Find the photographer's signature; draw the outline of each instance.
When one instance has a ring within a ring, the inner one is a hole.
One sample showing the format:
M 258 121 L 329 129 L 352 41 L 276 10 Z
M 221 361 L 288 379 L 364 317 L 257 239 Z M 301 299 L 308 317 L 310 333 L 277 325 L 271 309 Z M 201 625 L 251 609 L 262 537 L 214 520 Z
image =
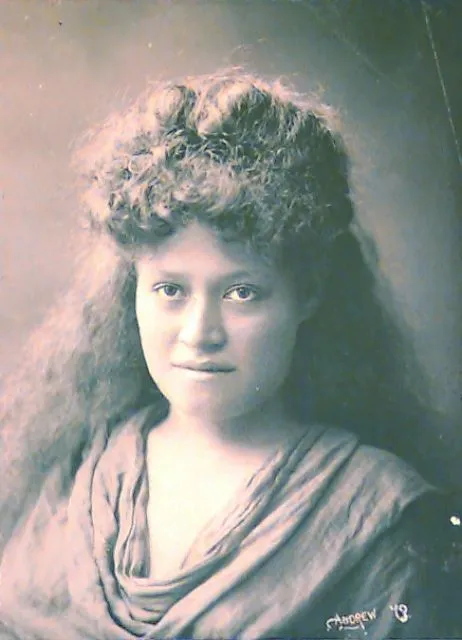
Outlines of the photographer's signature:
M 326 621 L 326 627 L 327 631 L 338 630 L 336 631 L 361 629 L 366 632 L 366 625 L 374 622 L 377 618 L 377 608 L 369 610 L 365 610 L 345 615 L 341 615 L 337 613 Z M 397 604 L 389 606 L 391 611 L 397 620 L 403 624 L 409 621 L 410 615 L 406 604 Z
M 341 615 L 337 613 L 334 617 L 329 618 L 326 622 L 327 632 L 335 629 L 339 631 L 346 629 L 366 629 L 366 624 L 376 621 L 377 615 L 376 607 L 371 610 L 367 610 L 346 615 Z

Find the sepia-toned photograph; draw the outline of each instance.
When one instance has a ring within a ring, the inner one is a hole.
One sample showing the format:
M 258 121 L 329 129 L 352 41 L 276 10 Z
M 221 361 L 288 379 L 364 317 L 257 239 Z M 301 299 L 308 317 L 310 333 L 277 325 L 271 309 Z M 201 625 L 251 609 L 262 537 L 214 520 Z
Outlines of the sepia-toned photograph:
M 458 0 L 1 0 L 0 5 L 0 640 L 321 640 L 462 639 L 462 3 Z

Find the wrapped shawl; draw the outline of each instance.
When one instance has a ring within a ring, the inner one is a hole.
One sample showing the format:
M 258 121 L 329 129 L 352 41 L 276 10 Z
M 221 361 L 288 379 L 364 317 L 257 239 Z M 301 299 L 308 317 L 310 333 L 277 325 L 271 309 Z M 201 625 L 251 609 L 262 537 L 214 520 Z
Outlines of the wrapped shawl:
M 38 502 L 7 546 L 0 570 L 0 619 L 4 626 L 3 637 L 40 640 L 117 640 L 183 638 L 355 638 L 386 638 L 397 624 L 405 637 L 418 637 L 415 625 L 421 618 L 420 605 L 413 589 L 413 564 L 400 523 L 404 508 L 431 488 L 411 468 L 390 453 L 359 445 L 355 436 L 339 429 L 311 426 L 300 440 L 273 455 L 226 507 L 201 531 L 177 575 L 163 582 L 150 579 L 150 554 L 146 509 L 148 498 L 146 463 L 146 438 L 153 419 L 145 410 L 114 431 L 108 439 L 102 434 L 93 442 L 74 478 L 70 459 L 56 467 L 46 481 Z

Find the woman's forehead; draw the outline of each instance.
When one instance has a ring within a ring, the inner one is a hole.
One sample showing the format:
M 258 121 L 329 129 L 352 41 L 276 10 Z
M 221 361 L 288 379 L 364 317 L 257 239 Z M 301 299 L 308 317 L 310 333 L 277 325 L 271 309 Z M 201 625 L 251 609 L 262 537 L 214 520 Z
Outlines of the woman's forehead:
M 211 228 L 196 222 L 192 222 L 186 226 L 179 229 L 156 246 L 145 246 L 138 254 L 136 262 L 138 270 L 151 270 L 178 273 L 187 273 L 201 270 L 213 274 L 247 273 L 263 277 L 268 276 L 274 276 L 277 270 L 274 262 L 260 255 L 246 243 L 236 240 L 229 241 L 221 238 L 217 232 Z

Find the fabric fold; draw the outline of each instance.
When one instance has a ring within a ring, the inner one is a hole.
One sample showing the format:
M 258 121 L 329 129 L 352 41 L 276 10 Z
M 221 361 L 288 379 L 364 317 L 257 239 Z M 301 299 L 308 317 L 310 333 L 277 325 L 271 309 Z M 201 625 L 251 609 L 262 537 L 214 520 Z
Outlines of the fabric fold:
M 32 514 L 7 549 L 0 570 L 0 619 L 36 639 L 61 640 L 65 623 L 67 638 L 79 640 L 118 640 L 179 638 L 262 638 L 279 633 L 309 637 L 322 628 L 331 602 L 333 607 L 384 607 L 380 630 L 393 622 L 386 615 L 386 598 L 405 589 L 412 573 L 408 561 L 394 561 L 401 514 L 409 503 L 430 489 L 420 476 L 393 455 L 359 444 L 356 437 L 345 431 L 313 424 L 291 445 L 275 453 L 242 487 L 231 502 L 206 525 L 194 542 L 179 572 L 168 580 L 156 581 L 150 577 L 151 562 L 146 508 L 149 496 L 146 462 L 146 440 L 153 416 L 147 409 L 116 429 L 109 439 L 100 433 L 76 476 L 70 492 L 62 496 L 64 464 L 52 473 Z M 360 575 L 366 557 L 372 567 L 387 560 L 389 584 L 383 585 L 377 576 L 369 576 L 368 602 L 356 602 L 353 594 L 338 587 L 353 575 Z M 31 548 L 44 566 L 54 563 L 50 574 L 24 559 Z M 41 594 L 40 604 L 34 594 Z

